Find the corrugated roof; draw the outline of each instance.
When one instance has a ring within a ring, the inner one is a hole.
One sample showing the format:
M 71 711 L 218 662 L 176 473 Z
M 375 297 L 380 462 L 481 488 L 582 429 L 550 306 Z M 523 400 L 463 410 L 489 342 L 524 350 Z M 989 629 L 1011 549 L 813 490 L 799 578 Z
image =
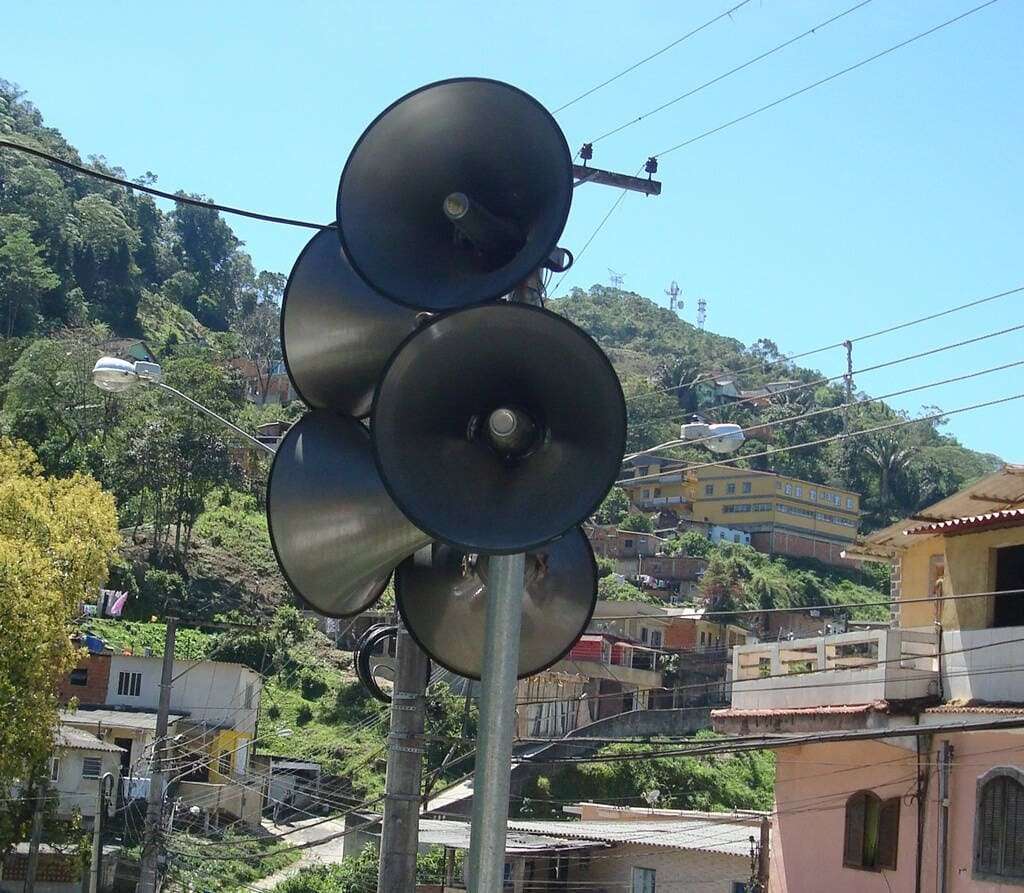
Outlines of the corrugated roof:
M 156 712 L 106 709 L 95 709 L 81 708 L 75 712 L 61 712 L 60 717 L 62 723 L 83 727 L 103 726 L 135 729 L 155 732 L 157 717 Z M 168 718 L 169 725 L 181 719 L 186 714 L 172 713 Z
M 509 854 L 524 854 L 591 847 L 603 848 L 609 845 L 601 840 L 583 840 L 575 838 L 568 840 L 565 835 L 553 835 L 534 833 L 510 828 L 507 832 L 505 852 Z M 421 818 L 419 822 L 419 844 L 446 846 L 456 849 L 468 850 L 470 845 L 470 823 L 464 822 Z M 567 823 L 550 823 L 556 825 Z
M 990 527 L 1015 526 L 1024 522 L 1024 509 L 1006 509 L 998 511 L 923 524 L 919 526 L 904 530 L 903 534 L 907 536 L 936 533 L 944 535 L 952 535 Z
M 1024 500 L 1024 465 L 1008 465 L 991 474 L 909 517 L 864 537 L 863 542 L 879 546 L 906 548 L 908 542 L 902 535 L 905 531 L 918 526 L 922 523 L 932 523 L 970 516 L 982 512 L 1000 511 Z
M 888 706 L 887 701 L 877 701 L 872 703 L 853 705 L 834 705 L 786 708 L 753 708 L 741 709 L 725 708 L 712 710 L 712 717 L 733 718 L 792 717 L 826 715 L 852 715 L 873 712 L 887 712 Z
M 122 749 L 115 745 L 104 742 L 90 732 L 62 724 L 57 730 L 55 737 L 56 746 L 65 748 L 103 752 L 121 753 Z
M 744 819 L 733 816 L 720 820 L 707 818 L 705 815 L 647 822 L 613 821 L 558 822 L 546 821 L 510 821 L 508 828 L 574 839 L 583 839 L 621 845 L 628 844 L 721 853 L 745 857 L 750 855 L 750 836 L 758 837 L 759 817 Z

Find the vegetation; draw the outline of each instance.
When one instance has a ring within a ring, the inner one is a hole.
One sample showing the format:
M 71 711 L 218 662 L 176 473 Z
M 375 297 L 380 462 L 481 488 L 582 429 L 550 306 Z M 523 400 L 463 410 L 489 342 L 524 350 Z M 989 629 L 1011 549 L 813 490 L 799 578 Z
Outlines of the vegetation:
M 654 533 L 654 524 L 653 519 L 650 515 L 636 511 L 631 511 L 619 524 L 619 529 L 625 531 L 649 533 Z
M 708 557 L 714 549 L 714 545 L 708 537 L 697 531 L 689 530 L 671 539 L 665 546 L 666 554 L 676 556 Z
M 625 602 L 637 602 L 661 606 L 665 604 L 664 600 L 612 574 L 600 577 L 598 583 L 598 598 L 603 600 Z
M 163 656 L 166 628 L 166 623 L 157 622 L 153 623 L 107 619 L 91 619 L 83 625 L 83 630 L 94 634 L 116 651 L 129 651 L 135 654 L 142 654 L 148 650 L 155 656 Z M 175 638 L 175 658 L 183 660 L 202 660 L 209 657 L 216 644 L 217 637 L 209 633 L 185 627 L 178 627 Z
M 595 523 L 605 525 L 619 525 L 629 512 L 629 501 L 628 494 L 620 487 L 612 487 L 593 517 Z
M 359 854 L 334 865 L 304 868 L 272 889 L 274 893 L 365 893 L 376 889 L 378 868 L 378 855 L 372 844 L 368 844 Z M 418 884 L 441 884 L 444 878 L 444 850 L 440 847 L 431 847 L 427 852 L 418 854 L 416 878 Z
M 251 837 L 229 831 L 221 841 L 212 842 L 204 838 L 185 833 L 174 834 L 171 845 L 172 855 L 167 874 L 167 881 L 173 887 L 178 885 L 182 888 L 220 893 L 244 889 L 256 881 L 282 870 L 295 863 L 301 856 L 301 851 L 294 850 L 289 843 L 279 843 L 267 839 Z M 229 852 L 232 858 L 221 858 Z
M 652 742 L 646 745 L 616 744 L 601 749 L 596 756 L 614 758 L 605 762 L 570 763 L 555 775 L 541 775 L 527 786 L 515 808 L 519 818 L 566 819 L 562 804 L 586 800 L 624 805 L 647 806 L 644 794 L 656 790 L 660 792 L 658 806 L 663 808 L 723 811 L 738 809 L 771 810 L 774 796 L 775 758 L 771 751 L 757 751 L 702 757 L 675 756 L 658 758 L 654 755 L 673 746 L 667 743 Z M 651 758 L 614 760 L 616 756 L 633 755 L 650 752 Z M 713 732 L 700 732 L 696 738 L 701 741 L 714 740 Z
M 76 653 L 67 632 L 81 600 L 92 595 L 106 578 L 108 566 L 118 540 L 114 500 L 90 478 L 78 475 L 63 479 L 45 476 L 32 451 L 24 444 L 0 438 L 0 590 L 5 600 L 0 618 L 0 705 L 0 789 L 9 791 L 16 782 L 43 785 L 57 719 L 56 683 L 75 661 Z M 0 816 L 0 852 L 24 834 L 25 810 L 10 810 L 5 803 Z

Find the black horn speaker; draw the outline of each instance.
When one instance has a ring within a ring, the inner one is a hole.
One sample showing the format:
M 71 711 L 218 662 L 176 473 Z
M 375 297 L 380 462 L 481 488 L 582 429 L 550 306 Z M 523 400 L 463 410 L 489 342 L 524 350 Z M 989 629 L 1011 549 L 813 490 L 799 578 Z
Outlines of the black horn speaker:
M 368 608 L 383 592 L 395 565 L 431 540 L 407 520 L 388 496 L 373 461 L 368 432 L 358 421 L 314 410 L 291 427 L 284 437 L 274 458 L 268 482 L 267 513 L 271 541 L 280 567 L 292 589 L 313 608 L 330 617 L 350 616 Z
M 291 272 L 284 294 L 281 315 L 281 342 L 286 368 L 296 390 L 309 407 L 360 417 L 369 414 L 374 389 L 382 369 L 394 349 L 415 327 L 416 312 L 396 304 L 373 291 L 352 269 L 339 246 L 336 233 L 325 230 L 314 236 L 302 251 Z
M 465 309 L 435 319 L 407 339 L 392 357 L 376 393 L 371 423 L 375 455 L 385 486 L 410 521 L 432 537 L 469 551 L 499 554 L 526 551 L 553 540 L 592 514 L 612 485 L 620 469 L 626 430 L 625 404 L 618 378 L 602 351 L 582 330 L 551 312 L 527 305 L 502 303 Z
M 492 300 L 511 291 L 544 263 L 563 231 L 571 203 L 573 183 L 571 155 L 563 133 L 551 114 L 527 93 L 501 82 L 474 77 L 432 83 L 403 97 L 379 115 L 359 139 L 344 168 L 338 191 L 338 232 L 345 251 L 357 273 L 376 291 L 401 303 L 426 310 L 443 311 Z
M 454 673 L 472 679 L 480 679 L 483 664 L 489 557 L 469 554 L 445 545 L 436 545 L 430 565 L 407 559 L 398 568 L 395 579 L 397 605 L 407 628 L 427 655 Z M 578 527 L 561 538 L 527 554 L 518 674 L 520 678 L 542 671 L 565 656 L 589 624 L 597 599 L 597 568 L 589 542 Z

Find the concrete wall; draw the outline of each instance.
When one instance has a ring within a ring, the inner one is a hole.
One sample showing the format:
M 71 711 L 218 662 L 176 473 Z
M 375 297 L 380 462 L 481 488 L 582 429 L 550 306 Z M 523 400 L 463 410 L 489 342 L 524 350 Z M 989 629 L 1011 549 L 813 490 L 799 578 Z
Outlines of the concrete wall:
M 698 890 L 719 893 L 731 893 L 733 883 L 748 881 L 750 876 L 750 863 L 748 857 L 698 851 L 692 851 L 627 844 L 604 850 L 594 851 L 588 863 L 579 869 L 578 879 L 592 889 L 599 890 L 603 883 L 610 892 L 632 889 L 632 868 L 639 867 L 654 869 L 656 873 L 656 889 L 670 891 Z
M 192 721 L 225 726 L 251 735 L 255 733 L 256 720 L 262 686 L 260 677 L 250 669 L 237 664 L 208 661 L 176 661 L 174 665 L 174 681 L 171 697 L 171 711 L 187 713 Z M 114 655 L 111 662 L 107 701 L 111 705 L 157 710 L 162 658 Z M 120 672 L 137 672 L 143 674 L 139 697 L 118 694 L 118 680 Z
M 1008 627 L 995 629 L 954 629 L 943 634 L 943 692 L 947 700 L 960 702 L 979 701 L 994 703 L 1020 703 L 1024 696 L 1024 665 L 1021 661 L 1024 636 L 1024 627 Z
M 865 891 L 915 893 L 917 830 L 917 801 L 901 803 L 896 871 L 880 873 L 842 867 L 845 801 L 856 790 L 871 790 L 883 798 L 907 795 L 913 788 L 917 757 L 913 749 L 880 742 L 862 741 L 779 749 L 776 788 L 777 815 L 771 847 L 771 893 L 861 893 Z M 1004 893 L 1016 885 L 983 881 L 972 878 L 977 782 L 993 765 L 1024 769 L 1024 735 L 1002 732 L 974 732 L 935 736 L 928 759 L 934 764 L 941 741 L 948 738 L 955 748 L 950 781 L 950 816 L 947 893 Z M 937 779 L 932 772 L 922 838 L 922 891 L 936 891 L 937 839 Z
M 59 796 L 58 810 L 61 816 L 68 816 L 76 809 L 80 811 L 83 817 L 94 817 L 97 811 L 99 788 L 99 779 L 82 779 L 83 759 L 88 758 L 101 758 L 101 769 L 100 776 L 108 772 L 114 775 L 115 784 L 111 807 L 116 807 L 116 795 L 120 773 L 120 753 L 97 751 L 89 751 L 65 748 L 58 748 L 57 755 L 60 762 L 58 780 L 50 783 Z

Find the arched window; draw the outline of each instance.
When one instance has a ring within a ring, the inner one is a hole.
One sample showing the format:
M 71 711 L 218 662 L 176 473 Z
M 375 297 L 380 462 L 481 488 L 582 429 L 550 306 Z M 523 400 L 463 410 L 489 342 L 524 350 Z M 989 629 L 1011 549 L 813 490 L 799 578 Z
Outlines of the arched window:
M 975 839 L 974 874 L 980 878 L 1018 879 L 1024 882 L 1024 773 L 1011 767 L 995 767 L 978 779 Z
M 846 802 L 843 866 L 872 871 L 895 870 L 897 858 L 900 801 L 898 797 L 883 801 L 871 791 L 862 791 L 852 795 Z

